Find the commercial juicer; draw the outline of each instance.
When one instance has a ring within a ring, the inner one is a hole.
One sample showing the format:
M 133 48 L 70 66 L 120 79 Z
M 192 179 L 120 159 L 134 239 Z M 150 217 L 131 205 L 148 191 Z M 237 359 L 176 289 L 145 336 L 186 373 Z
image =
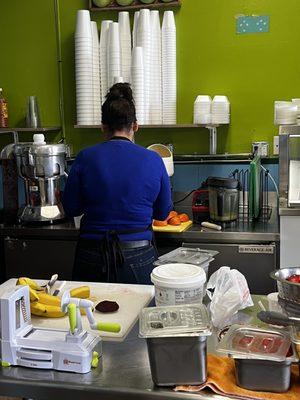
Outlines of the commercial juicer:
M 18 286 L 14 289 L 9 291 L 0 298 L 0 360 L 6 365 L 10 365 L 42 369 L 50 369 L 80 373 L 88 373 L 91 369 L 92 363 L 102 358 L 102 341 L 100 335 L 84 330 L 82 326 L 80 308 L 85 310 L 91 329 L 101 331 L 120 332 L 120 325 L 112 323 L 96 323 L 93 316 L 93 303 L 88 299 L 71 298 L 68 290 L 62 295 L 61 307 L 64 312 L 69 314 L 70 331 L 63 330 L 34 327 L 31 320 L 29 286 Z
M 43 134 L 35 134 L 33 137 L 33 142 L 12 144 L 7 146 L 2 150 L 1 155 L 3 170 L 4 215 L 12 223 L 14 219 L 18 219 L 22 223 L 52 223 L 60 220 L 65 217 L 61 201 L 61 184 L 63 179 L 66 175 L 66 159 L 69 154 L 69 147 L 65 144 L 47 144 Z M 19 206 L 18 177 L 21 177 L 24 183 L 25 193 L 25 204 Z

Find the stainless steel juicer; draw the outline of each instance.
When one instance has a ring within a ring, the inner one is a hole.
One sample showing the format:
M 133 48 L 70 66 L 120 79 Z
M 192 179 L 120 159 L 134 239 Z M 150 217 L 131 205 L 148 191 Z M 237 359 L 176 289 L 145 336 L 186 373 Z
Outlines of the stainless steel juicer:
M 64 144 L 45 144 L 43 135 L 34 135 L 34 139 L 33 143 L 19 143 L 14 146 L 14 151 L 19 175 L 23 178 L 25 185 L 26 204 L 20 211 L 19 215 L 21 222 L 51 222 L 62 219 L 65 216 L 61 202 L 61 178 L 66 175 L 66 157 L 69 152 L 68 146 Z

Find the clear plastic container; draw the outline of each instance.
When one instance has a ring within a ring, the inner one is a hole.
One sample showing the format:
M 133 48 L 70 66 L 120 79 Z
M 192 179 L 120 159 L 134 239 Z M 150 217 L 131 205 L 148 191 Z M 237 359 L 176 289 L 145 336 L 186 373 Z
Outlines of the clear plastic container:
M 235 373 L 237 385 L 249 390 L 273 392 L 285 392 L 290 388 L 291 370 L 291 364 L 298 361 L 294 348 L 292 356 L 287 356 L 289 350 L 291 346 L 291 341 L 288 332 L 279 331 L 268 329 L 263 329 L 247 326 L 233 325 L 219 343 L 217 351 L 227 354 L 235 360 Z
M 286 332 L 270 329 L 263 329 L 255 327 L 242 325 L 233 325 L 222 339 L 217 347 L 217 351 L 227 354 L 232 357 L 239 358 L 262 360 L 276 361 L 278 362 L 285 361 L 287 353 L 291 345 L 291 341 L 288 332 Z
M 291 336 L 292 340 L 295 345 L 297 353 L 300 359 L 300 326 L 298 327 L 291 327 Z
M 168 306 L 164 307 L 154 307 L 144 308 L 140 315 L 140 337 L 146 338 L 161 337 L 171 337 L 179 335 L 194 334 L 202 334 L 206 336 L 211 334 L 211 321 L 207 309 L 204 305 L 196 304 L 191 305 Z
M 181 306 L 175 306 L 148 308 L 143 309 L 140 315 L 140 337 L 145 338 L 147 343 L 149 359 L 152 378 L 154 383 L 159 386 L 188 385 L 199 385 L 204 383 L 207 379 L 207 338 L 211 333 L 211 325 L 209 315 L 204 305 L 183 305 Z
M 157 261 L 153 264 L 156 266 L 172 263 L 176 263 L 189 264 L 200 266 L 204 269 L 207 276 L 208 272 L 209 264 L 213 261 L 215 256 L 219 253 L 218 251 L 208 250 L 197 248 L 180 247 L 172 251 L 159 257 Z

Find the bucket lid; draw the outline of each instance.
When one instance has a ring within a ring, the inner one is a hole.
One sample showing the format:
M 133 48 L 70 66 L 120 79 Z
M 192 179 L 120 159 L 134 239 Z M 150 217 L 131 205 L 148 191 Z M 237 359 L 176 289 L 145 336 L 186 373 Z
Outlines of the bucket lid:
M 195 265 L 200 266 L 206 265 L 214 260 L 213 257 L 219 253 L 218 251 L 208 250 L 203 250 L 199 248 L 180 247 L 172 251 L 159 257 L 157 261 L 153 265 L 159 265 L 169 263 L 176 263 L 191 264 Z
M 165 287 L 174 288 L 185 288 L 189 286 L 193 287 L 198 284 L 200 285 L 206 283 L 206 274 L 203 268 L 196 265 L 179 263 L 172 263 L 170 264 L 165 264 L 158 266 L 154 268 L 151 274 L 151 279 L 152 283 L 157 285 L 161 284 Z
M 217 347 L 217 351 L 228 355 L 234 358 L 267 360 L 280 362 L 285 360 L 289 349 L 291 345 L 291 341 L 288 332 L 286 332 L 270 329 L 264 329 L 256 327 L 243 325 L 233 325 L 221 340 Z
M 192 305 L 184 305 L 168 306 L 144 308 L 140 313 L 139 326 L 140 337 L 147 338 L 163 337 L 186 336 L 209 336 L 211 333 L 211 324 L 208 312 L 204 304 L 194 304 Z
M 209 177 L 207 180 L 207 185 L 210 187 L 220 188 L 229 189 L 238 189 L 239 187 L 239 181 L 235 179 L 230 178 L 218 177 Z

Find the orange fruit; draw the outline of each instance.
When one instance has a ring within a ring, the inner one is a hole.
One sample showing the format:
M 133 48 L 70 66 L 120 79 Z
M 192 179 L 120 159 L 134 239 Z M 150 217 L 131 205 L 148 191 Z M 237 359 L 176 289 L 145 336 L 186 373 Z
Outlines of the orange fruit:
M 168 224 L 176 226 L 181 225 L 181 222 L 179 217 L 178 216 L 174 216 L 176 217 L 171 218 L 168 220 Z
M 167 221 L 172 218 L 177 216 L 179 214 L 175 211 L 171 211 L 168 216 L 167 219 Z
M 167 226 L 168 224 L 167 220 L 161 221 L 157 220 L 153 220 L 153 224 L 154 226 L 158 226 L 162 227 L 163 226 Z
M 181 214 L 178 215 L 178 216 L 181 222 L 188 222 L 189 220 L 189 216 L 187 214 L 183 213 Z

